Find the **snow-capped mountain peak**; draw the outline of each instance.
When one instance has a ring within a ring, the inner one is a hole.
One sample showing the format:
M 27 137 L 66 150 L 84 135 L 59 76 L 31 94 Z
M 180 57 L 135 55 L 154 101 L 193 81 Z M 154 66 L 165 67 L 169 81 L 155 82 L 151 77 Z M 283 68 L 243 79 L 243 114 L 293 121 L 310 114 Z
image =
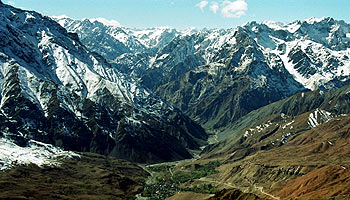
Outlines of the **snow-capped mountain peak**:
M 122 27 L 120 23 L 116 20 L 110 20 L 100 17 L 96 18 L 88 18 L 90 19 L 85 18 L 80 21 L 82 21 L 87 20 L 91 22 L 91 23 L 98 22 L 106 26 L 115 27 L 115 28 L 120 27 Z M 72 21 L 76 20 L 64 14 L 63 15 L 55 16 L 51 16 L 51 18 L 59 22 L 62 21 Z M 62 26 L 61 22 L 60 25 Z
M 68 32 L 56 22 L 35 12 L 20 10 L 4 4 L 0 4 L 0 113 L 0 120 L 3 124 L 0 131 L 0 137 L 11 138 L 17 142 L 21 141 L 21 145 L 26 145 L 29 139 L 54 144 L 69 150 L 95 152 L 141 162 L 151 162 L 192 157 L 186 148 L 194 149 L 199 148 L 206 136 L 203 129 L 180 112 L 160 99 L 134 79 L 120 72 L 118 66 L 108 63 L 102 56 L 87 49 L 82 43 L 75 33 Z M 125 33 L 124 29 L 118 27 L 106 26 L 98 22 L 91 23 L 85 19 L 82 23 L 97 29 L 109 30 L 113 33 Z M 74 20 L 65 17 L 57 19 L 64 25 L 80 28 Z
M 106 26 L 117 27 L 121 27 L 121 25 L 118 21 L 114 20 L 108 20 L 104 18 L 91 18 L 93 19 L 89 19 L 93 24 L 96 21 L 101 23 L 105 25 Z
M 320 18 L 312 17 L 304 21 L 307 22 L 309 24 L 320 23 L 320 22 L 325 20 L 326 19 L 330 19 L 325 17 L 324 17 Z
M 72 20 L 74 19 L 70 17 L 65 14 L 61 14 L 63 15 L 55 16 L 51 16 L 51 18 L 58 19 L 58 20 L 63 19 L 72 19 Z

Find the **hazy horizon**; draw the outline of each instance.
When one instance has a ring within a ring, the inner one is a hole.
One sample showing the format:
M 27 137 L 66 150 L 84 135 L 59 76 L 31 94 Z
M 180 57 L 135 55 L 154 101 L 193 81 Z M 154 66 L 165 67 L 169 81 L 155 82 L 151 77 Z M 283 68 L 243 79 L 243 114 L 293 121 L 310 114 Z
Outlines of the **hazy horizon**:
M 121 0 L 76 0 L 72 1 L 64 0 L 51 1 L 43 0 L 3 0 L 3 2 L 23 9 L 36 11 L 47 16 L 58 16 L 65 15 L 75 19 L 82 19 L 103 18 L 119 24 L 124 27 L 142 29 L 147 28 L 167 26 L 178 29 L 187 29 L 193 27 L 198 29 L 229 28 L 234 28 L 248 22 L 255 21 L 259 22 L 266 21 L 272 21 L 286 23 L 298 20 L 305 20 L 313 17 L 317 18 L 330 17 L 339 20 L 350 21 L 350 17 L 347 13 L 346 8 L 350 7 L 350 1 L 342 0 L 289 0 L 282 3 L 280 0 L 193 0 L 150 0 L 146 1 L 138 0 L 125 1 Z

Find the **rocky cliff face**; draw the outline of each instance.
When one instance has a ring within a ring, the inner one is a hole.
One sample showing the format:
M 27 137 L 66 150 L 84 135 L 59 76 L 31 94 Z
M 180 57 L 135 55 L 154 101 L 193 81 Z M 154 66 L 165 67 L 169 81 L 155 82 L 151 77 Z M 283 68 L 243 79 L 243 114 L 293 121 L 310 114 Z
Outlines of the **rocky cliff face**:
M 192 157 L 186 149 L 198 149 L 206 139 L 206 135 L 203 129 L 178 110 L 159 99 L 146 89 L 111 65 L 102 57 L 95 53 L 91 53 L 80 41 L 77 35 L 68 32 L 57 23 L 49 18 L 34 12 L 25 11 L 2 4 L 1 9 L 0 35 L 1 95 L 1 130 L 3 136 L 12 138 L 25 144 L 26 139 L 34 139 L 57 145 L 66 149 L 78 151 L 88 151 L 111 155 L 117 157 L 140 162 L 148 162 L 167 161 Z

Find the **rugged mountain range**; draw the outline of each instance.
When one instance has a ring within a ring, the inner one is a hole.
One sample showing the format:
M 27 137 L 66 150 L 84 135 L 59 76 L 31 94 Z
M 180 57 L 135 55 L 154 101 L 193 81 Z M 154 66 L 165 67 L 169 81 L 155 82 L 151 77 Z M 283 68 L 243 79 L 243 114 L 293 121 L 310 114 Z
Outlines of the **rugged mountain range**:
M 222 183 L 271 198 L 315 198 L 326 197 L 331 198 L 338 195 L 347 195 L 349 158 L 348 153 L 348 123 L 350 111 L 349 87 L 350 47 L 350 24 L 330 18 L 316 19 L 312 18 L 304 21 L 297 21 L 287 24 L 268 22 L 259 23 L 251 22 L 235 29 L 223 30 L 202 30 L 170 37 L 168 45 L 154 49 L 146 54 L 122 54 L 111 61 L 122 69 L 127 71 L 147 87 L 209 129 L 213 129 L 218 135 L 220 142 L 206 147 L 197 163 L 204 163 L 214 160 L 219 161 L 223 164 L 217 168 L 218 173 L 200 180 L 207 180 L 211 183 Z M 174 168 L 179 170 L 191 168 L 185 164 Z M 340 175 L 328 177 L 333 172 Z M 320 180 L 317 184 L 311 181 L 316 179 Z M 102 51 L 98 48 L 91 50 Z
M 29 138 L 59 146 L 69 150 L 95 152 L 139 162 L 151 162 L 168 161 L 192 157 L 187 149 L 197 149 L 204 144 L 207 136 L 203 129 L 178 110 L 158 98 L 135 81 L 122 73 L 98 54 L 89 51 L 80 41 L 77 34 L 68 32 L 56 22 L 35 12 L 21 10 L 0 3 L 0 30 L 1 100 L 0 110 L 1 124 L 1 136 L 14 139 L 23 146 Z
M 106 24 L 101 20 L 74 20 L 67 17 L 45 17 L 35 12 L 19 10 L 0 2 L 0 170 L 10 170 L 9 174 L 1 173 L 1 179 L 18 178 L 25 180 L 38 176 L 51 184 L 49 179 L 62 171 L 76 176 L 66 177 L 76 187 L 87 182 L 73 182 L 87 176 L 91 178 L 86 189 L 92 184 L 113 186 L 103 194 L 126 198 L 139 193 L 147 173 L 140 168 L 126 162 L 92 154 L 72 153 L 44 143 L 49 143 L 67 150 L 93 152 L 144 163 L 169 161 L 191 158 L 190 150 L 197 150 L 207 142 L 207 135 L 201 125 L 216 134 L 215 143 L 207 146 L 198 159 L 152 166 L 147 169 L 161 177 L 152 177 L 151 184 L 158 190 L 144 192 L 152 196 L 165 191 L 202 191 L 220 186 L 236 188 L 270 198 L 306 198 L 333 197 L 337 195 L 349 195 L 349 184 L 350 150 L 349 145 L 350 83 L 350 24 L 330 18 L 312 19 L 284 24 L 273 22 L 251 22 L 235 29 L 219 30 L 176 30 L 167 27 L 139 30 Z M 224 190 L 211 198 L 215 199 L 239 197 L 243 199 L 260 198 L 252 194 L 243 194 L 236 190 Z M 55 195 L 69 195 L 71 187 L 64 187 L 65 182 L 58 181 L 53 189 Z M 3 182 L 5 192 L 20 186 L 13 182 Z M 26 191 L 10 196 L 23 195 L 34 186 L 23 181 Z M 36 198 L 44 198 L 51 194 L 41 194 Z M 34 163 L 42 168 L 34 167 L 28 163 Z M 78 196 L 86 194 L 84 190 Z
M 91 50 L 106 55 L 110 52 L 103 49 L 114 49 L 116 56 L 106 56 L 123 71 L 140 80 L 142 84 L 154 91 L 164 99 L 184 112 L 199 123 L 210 129 L 224 128 L 228 125 L 251 111 L 299 92 L 319 89 L 323 91 L 338 88 L 349 83 L 349 72 L 350 25 L 342 21 L 338 21 L 331 18 L 316 19 L 312 18 L 304 21 L 297 21 L 287 24 L 272 22 L 251 22 L 237 28 L 224 30 L 178 31 L 167 28 L 162 28 L 139 31 L 122 27 L 107 26 L 102 23 L 85 20 L 74 20 L 67 18 L 55 18 L 58 22 L 69 30 L 77 33 Z M 128 52 L 113 48 L 116 40 L 127 48 Z M 92 38 L 103 36 L 114 39 L 98 40 Z M 148 41 L 156 41 L 151 46 Z M 136 43 L 141 45 L 134 49 Z

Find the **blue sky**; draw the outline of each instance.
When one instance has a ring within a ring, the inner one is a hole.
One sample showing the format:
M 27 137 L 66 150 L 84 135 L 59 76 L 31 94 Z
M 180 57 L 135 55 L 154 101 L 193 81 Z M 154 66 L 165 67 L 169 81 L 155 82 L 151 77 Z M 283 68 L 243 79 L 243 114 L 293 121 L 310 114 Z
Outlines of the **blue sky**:
M 116 20 L 123 26 L 134 28 L 143 28 L 163 26 L 170 26 L 176 28 L 183 29 L 191 27 L 202 28 L 233 28 L 250 21 L 256 21 L 260 22 L 266 20 L 285 22 L 289 22 L 300 19 L 306 19 L 312 17 L 332 17 L 336 19 L 341 19 L 350 23 L 350 0 L 3 0 L 3 2 L 22 8 L 36 11 L 49 16 L 67 15 L 75 19 L 90 18 L 104 18 L 110 20 Z

